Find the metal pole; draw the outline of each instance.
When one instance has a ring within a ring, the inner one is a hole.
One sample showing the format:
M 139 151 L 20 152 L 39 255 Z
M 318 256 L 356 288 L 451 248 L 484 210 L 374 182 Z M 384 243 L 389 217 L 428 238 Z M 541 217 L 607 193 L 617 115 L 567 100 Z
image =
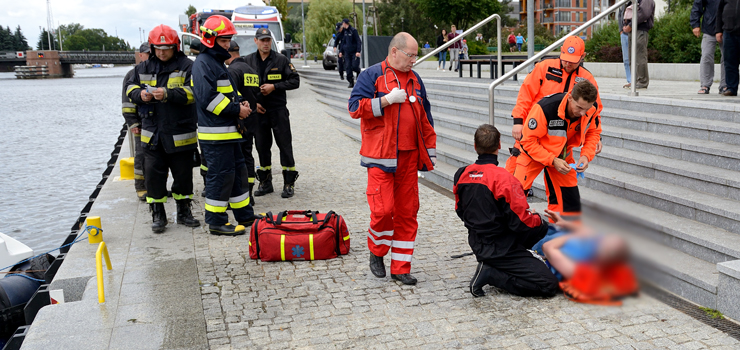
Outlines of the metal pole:
M 60 51 L 63 51 L 63 45 L 62 41 L 61 34 L 60 26 L 58 24 L 57 30 L 58 38 L 60 45 Z
M 495 108 L 494 93 L 494 88 L 515 75 L 525 68 L 527 65 L 532 64 L 551 51 L 561 46 L 568 36 L 586 29 L 609 14 L 617 10 L 621 6 L 631 0 L 620 0 L 606 11 L 593 18 L 563 37 L 534 56 L 504 75 L 500 77 L 491 83 L 488 88 L 489 92 L 489 120 L 493 126 Z
M 630 56 L 631 64 L 631 86 L 629 96 L 640 96 L 636 90 L 636 59 L 637 37 L 637 33 L 638 13 L 638 1 L 632 1 L 633 9 L 633 17 L 631 23 L 631 37 L 632 41 L 630 46 L 631 48 Z
M 49 48 L 49 50 L 52 50 L 51 39 L 51 37 L 50 28 L 47 28 L 47 36 Z
M 527 5 L 527 55 L 528 59 L 534 57 L 534 44 L 535 40 L 534 27 L 535 23 L 534 2 L 536 0 L 526 0 L 527 2 L 526 7 Z M 534 68 L 534 64 L 530 65 L 530 70 Z
M 305 30 L 304 9 L 304 2 L 305 1 L 301 0 L 301 16 L 302 26 L 303 46 L 304 66 L 301 68 L 309 68 L 308 64 L 307 63 L 307 50 L 306 41 Z
M 367 68 L 369 64 L 368 58 L 367 43 L 367 18 L 365 10 L 365 0 L 363 0 L 362 4 L 363 26 L 363 45 L 362 49 L 363 53 L 363 68 Z
M 500 17 L 497 20 L 497 73 L 497 77 L 501 76 L 503 72 L 502 61 L 502 57 L 501 36 L 501 21 Z

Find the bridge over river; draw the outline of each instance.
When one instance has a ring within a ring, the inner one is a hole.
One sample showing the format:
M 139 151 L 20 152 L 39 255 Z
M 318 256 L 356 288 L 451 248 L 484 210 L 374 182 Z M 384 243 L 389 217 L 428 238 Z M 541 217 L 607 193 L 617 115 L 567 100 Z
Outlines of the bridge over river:
M 133 64 L 136 62 L 135 51 L 63 51 L 47 50 L 45 51 L 7 52 L 0 52 L 0 71 L 13 71 L 15 66 L 29 66 L 34 67 L 47 66 L 50 76 L 55 77 L 71 77 L 73 74 L 70 64 Z

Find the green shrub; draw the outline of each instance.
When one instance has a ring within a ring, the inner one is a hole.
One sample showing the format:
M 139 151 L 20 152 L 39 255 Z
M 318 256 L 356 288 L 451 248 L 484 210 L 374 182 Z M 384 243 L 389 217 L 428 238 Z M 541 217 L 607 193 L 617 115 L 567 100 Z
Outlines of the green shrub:
M 649 48 L 654 48 L 660 54 L 660 62 L 675 63 L 699 63 L 701 56 L 701 38 L 694 37 L 689 21 L 691 5 L 685 6 L 666 13 L 655 21 L 654 27 L 649 31 Z
M 619 32 L 619 26 L 617 21 L 610 21 L 609 23 L 594 31 L 592 37 L 585 42 L 586 57 L 586 61 L 597 62 L 622 62 L 621 42 Z
M 468 46 L 468 54 L 471 55 L 487 55 L 488 53 L 487 47 L 486 43 L 473 40 L 468 40 L 467 44 Z

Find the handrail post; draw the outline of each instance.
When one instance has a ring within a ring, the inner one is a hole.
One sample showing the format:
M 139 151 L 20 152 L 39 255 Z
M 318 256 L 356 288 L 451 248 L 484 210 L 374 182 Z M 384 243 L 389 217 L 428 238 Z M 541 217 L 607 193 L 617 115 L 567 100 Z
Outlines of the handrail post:
M 631 23 L 631 37 L 632 41 L 630 46 L 631 48 L 630 57 L 631 63 L 631 77 L 630 96 L 638 96 L 638 92 L 636 90 L 636 58 L 637 36 L 638 13 L 638 1 L 632 1 L 633 11 L 633 17 Z
M 541 58 L 562 44 L 571 34 L 583 31 L 598 21 L 607 16 L 616 10 L 621 6 L 632 0 L 620 0 L 605 11 L 596 16 L 591 19 L 541 51 L 518 66 L 513 68 L 509 73 L 501 76 L 490 84 L 488 88 L 489 92 L 489 121 L 491 125 L 494 125 L 494 114 L 495 110 L 494 95 L 494 88 L 509 79 L 528 66 Z M 632 86 L 634 89 L 634 79 L 632 82 Z M 634 47 L 634 42 L 637 40 L 633 40 L 633 49 Z M 637 38 L 636 37 L 633 33 L 633 38 Z M 633 24 L 634 22 L 634 14 L 633 16 Z M 635 76 L 633 72 L 633 77 Z

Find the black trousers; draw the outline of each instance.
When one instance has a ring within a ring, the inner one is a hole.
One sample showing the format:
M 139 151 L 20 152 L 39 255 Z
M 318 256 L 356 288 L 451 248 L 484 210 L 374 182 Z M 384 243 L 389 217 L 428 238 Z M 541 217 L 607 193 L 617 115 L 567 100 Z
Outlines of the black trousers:
M 287 108 L 269 111 L 264 114 L 259 114 L 257 119 L 258 123 L 255 134 L 255 142 L 260 164 L 260 168 L 264 170 L 271 169 L 271 149 L 273 141 L 273 134 L 276 143 L 280 151 L 280 163 L 284 169 L 294 170 L 295 164 L 292 145 L 292 137 L 289 118 L 289 112 Z
M 258 125 L 258 114 L 254 114 L 247 118 L 247 120 L 254 119 L 254 120 L 247 123 L 247 132 L 243 134 L 244 141 L 240 144 L 243 156 L 244 156 L 248 175 L 249 183 L 252 184 L 254 183 L 256 175 L 255 168 L 255 160 L 253 154 L 252 155 L 255 136 L 255 132 Z
M 138 191 L 145 191 L 146 189 L 144 169 L 144 156 L 142 144 L 141 139 L 141 134 L 134 134 L 135 151 L 134 160 L 134 168 L 135 190 Z
M 488 276 L 487 284 L 503 289 L 512 294 L 522 296 L 539 296 L 550 297 L 556 295 L 559 289 L 559 283 L 557 279 L 544 262 L 532 255 L 523 245 L 510 251 L 504 256 L 494 259 L 485 260 L 482 262 L 492 268 Z
M 346 70 L 347 80 L 350 82 L 354 82 L 354 78 L 353 71 L 359 74 L 361 71 L 359 66 L 360 62 L 360 58 L 355 56 L 357 52 L 343 52 L 342 54 L 345 61 L 344 64 L 345 72 Z
M 193 190 L 193 183 L 192 179 L 194 150 L 178 152 L 169 154 L 164 151 L 163 147 L 159 146 L 154 150 L 148 149 L 148 147 L 143 147 L 144 161 L 146 165 L 144 168 L 144 174 L 147 193 L 147 203 L 159 202 L 164 203 L 167 199 L 167 190 L 166 186 L 168 174 L 171 170 L 173 176 L 172 193 L 174 199 L 179 199 L 192 198 Z
M 226 211 L 230 206 L 237 222 L 244 222 L 253 219 L 254 215 L 248 192 L 248 178 L 246 165 L 239 143 L 202 144 L 201 146 L 207 167 L 206 184 L 206 190 L 205 220 L 207 224 L 220 226 L 228 223 L 228 215 Z
M 341 78 L 342 77 L 344 76 L 345 67 L 344 69 L 344 59 L 342 56 L 341 58 L 337 56 L 337 67 Z

